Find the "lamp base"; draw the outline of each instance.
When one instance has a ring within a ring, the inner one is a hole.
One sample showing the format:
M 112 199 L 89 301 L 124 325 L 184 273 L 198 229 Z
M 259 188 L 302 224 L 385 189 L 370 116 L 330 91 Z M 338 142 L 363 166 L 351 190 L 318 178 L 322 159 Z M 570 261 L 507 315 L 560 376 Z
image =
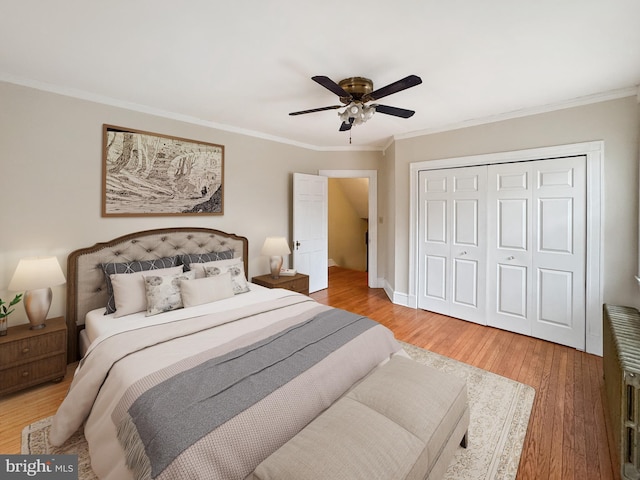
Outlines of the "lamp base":
M 281 256 L 271 256 L 270 259 L 270 263 L 271 277 L 274 279 L 278 279 L 280 275 L 280 271 L 283 263 L 283 257 Z
M 48 287 L 46 288 L 31 290 L 25 292 L 23 300 L 26 313 L 31 325 L 30 329 L 35 330 L 44 328 L 46 326 L 45 321 L 51 305 L 52 297 L 52 289 Z

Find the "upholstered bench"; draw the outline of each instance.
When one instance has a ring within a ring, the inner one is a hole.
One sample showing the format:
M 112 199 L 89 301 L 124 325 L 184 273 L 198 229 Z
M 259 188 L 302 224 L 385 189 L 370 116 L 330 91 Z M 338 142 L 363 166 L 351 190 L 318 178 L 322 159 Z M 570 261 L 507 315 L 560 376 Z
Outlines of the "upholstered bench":
M 436 479 L 442 477 L 448 466 L 458 445 L 466 446 L 466 435 L 469 419 L 466 384 L 463 380 L 423 365 L 405 357 L 397 356 L 376 370 L 336 402 L 289 441 L 261 463 L 248 478 L 252 480 L 356 480 L 389 479 Z

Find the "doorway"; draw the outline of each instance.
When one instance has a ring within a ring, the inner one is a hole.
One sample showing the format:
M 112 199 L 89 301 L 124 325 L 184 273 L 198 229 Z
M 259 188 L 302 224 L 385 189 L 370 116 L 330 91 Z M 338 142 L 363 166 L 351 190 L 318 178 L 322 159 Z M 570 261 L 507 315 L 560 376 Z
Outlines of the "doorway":
M 320 170 L 319 175 L 327 177 L 330 179 L 354 179 L 367 178 L 368 188 L 367 193 L 368 197 L 366 229 L 368 233 L 368 237 L 366 257 L 367 269 L 367 285 L 371 288 L 378 288 L 377 269 L 377 210 L 377 170 Z M 331 223 L 331 217 L 327 220 Z

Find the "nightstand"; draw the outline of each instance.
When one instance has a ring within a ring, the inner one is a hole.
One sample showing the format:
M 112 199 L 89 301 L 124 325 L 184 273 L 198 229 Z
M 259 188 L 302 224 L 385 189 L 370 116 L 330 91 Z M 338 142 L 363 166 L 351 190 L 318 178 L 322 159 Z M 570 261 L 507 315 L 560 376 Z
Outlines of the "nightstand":
M 259 285 L 269 288 L 282 288 L 297 292 L 305 295 L 309 295 L 309 279 L 308 275 L 298 273 L 293 276 L 281 276 L 276 279 L 272 278 L 270 274 L 263 275 L 252 278 L 252 282 Z
M 0 337 L 0 395 L 16 391 L 51 380 L 60 380 L 66 375 L 67 337 L 67 327 L 63 317 L 46 319 L 46 327 L 36 330 L 30 330 L 30 324 L 19 325 L 9 328 L 6 336 Z

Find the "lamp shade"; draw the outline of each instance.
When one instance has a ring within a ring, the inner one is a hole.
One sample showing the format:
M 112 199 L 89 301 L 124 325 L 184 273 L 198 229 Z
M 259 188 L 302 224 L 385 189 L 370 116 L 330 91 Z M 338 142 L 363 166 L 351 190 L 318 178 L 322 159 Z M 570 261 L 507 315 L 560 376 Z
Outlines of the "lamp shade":
M 289 246 L 285 237 L 267 237 L 265 241 L 261 251 L 262 255 L 271 256 L 278 256 L 287 255 L 291 253 Z
M 34 290 L 64 284 L 66 280 L 56 257 L 28 257 L 20 260 L 9 285 L 9 290 L 16 291 Z

